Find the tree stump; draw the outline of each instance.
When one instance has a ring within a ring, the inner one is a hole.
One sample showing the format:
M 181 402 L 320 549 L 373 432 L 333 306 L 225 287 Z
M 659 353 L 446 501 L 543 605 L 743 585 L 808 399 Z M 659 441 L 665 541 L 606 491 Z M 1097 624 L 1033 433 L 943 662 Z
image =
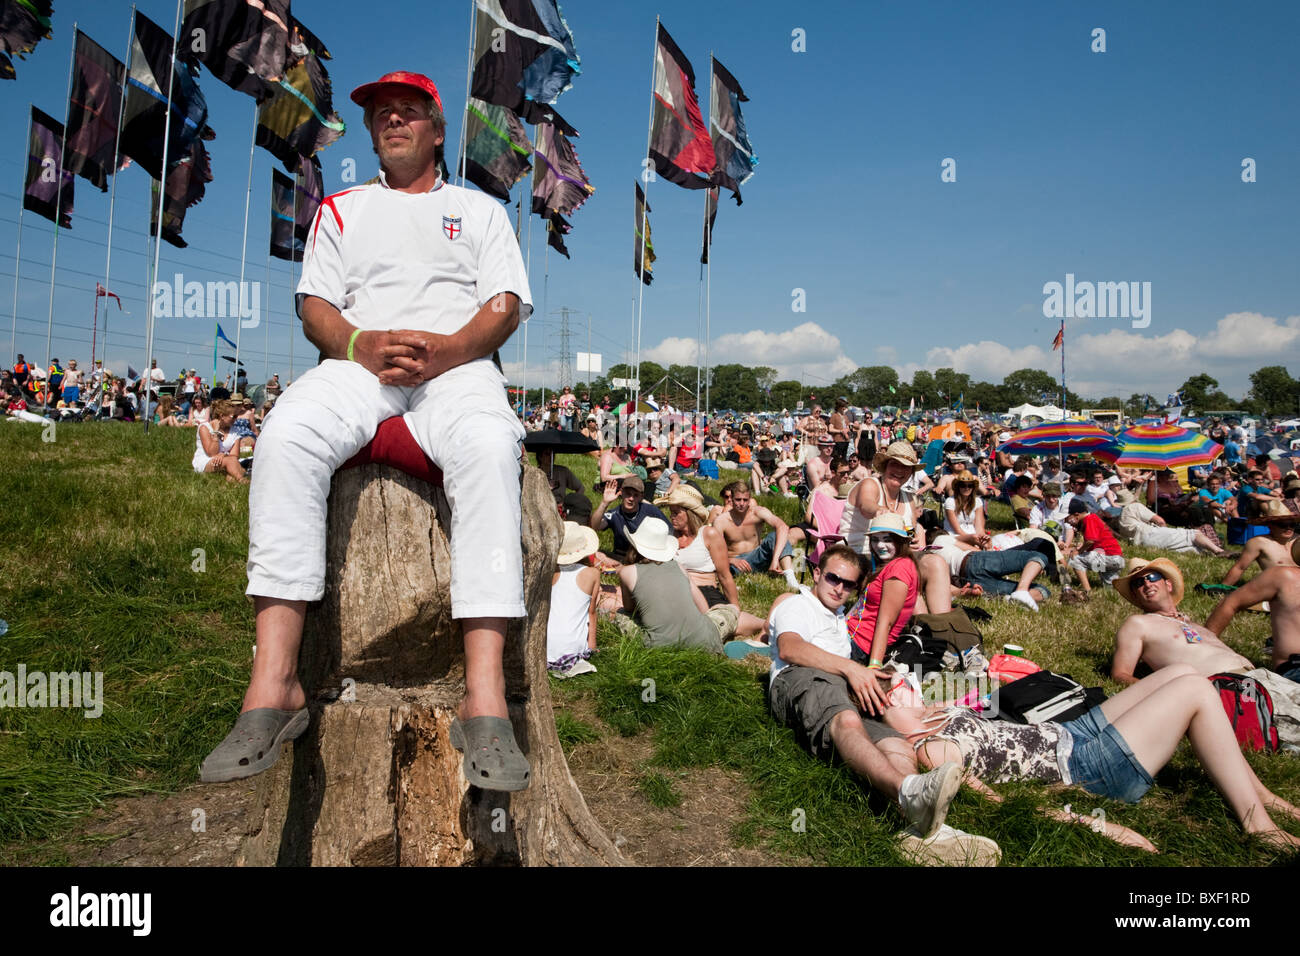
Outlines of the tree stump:
M 507 703 L 517 740 L 533 766 L 530 788 L 511 794 L 468 787 L 461 772 L 462 754 L 451 747 L 448 730 L 464 691 L 463 645 L 459 625 L 450 618 L 449 508 L 442 490 L 386 466 L 368 465 L 335 473 L 328 505 L 326 596 L 308 611 L 299 668 L 312 713 L 311 726 L 273 768 L 257 778 L 254 817 L 239 854 L 240 865 L 597 865 L 626 863 L 590 813 L 569 772 L 556 732 L 545 663 L 551 575 L 563 530 L 546 479 L 536 468 L 524 469 L 522 531 L 527 618 L 510 622 L 504 658 Z

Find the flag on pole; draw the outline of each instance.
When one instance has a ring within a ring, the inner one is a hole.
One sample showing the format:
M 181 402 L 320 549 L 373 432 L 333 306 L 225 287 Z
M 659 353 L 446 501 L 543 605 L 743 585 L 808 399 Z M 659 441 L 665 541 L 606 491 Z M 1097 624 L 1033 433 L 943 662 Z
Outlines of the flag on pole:
M 646 202 L 645 195 L 639 183 L 635 183 L 634 228 L 635 243 L 634 248 L 634 271 L 641 279 L 645 285 L 650 285 L 653 278 L 652 265 L 656 258 L 651 240 L 651 231 L 649 217 L 650 208 Z M 644 221 L 644 242 L 641 232 Z
M 189 156 L 169 169 L 166 180 L 162 237 L 167 242 L 179 248 L 185 248 L 188 244 L 182 237 L 181 232 L 187 210 L 203 199 L 207 183 L 213 180 L 209 157 L 202 140 L 196 139 L 191 145 L 191 152 Z M 157 235 L 158 194 L 159 180 L 153 179 L 150 210 L 151 219 L 150 236 Z
M 331 81 L 322 60 L 331 58 L 329 51 L 308 31 L 295 21 L 289 63 L 285 76 L 279 80 L 275 94 L 259 107 L 255 142 L 280 159 L 288 171 L 297 170 L 299 156 L 311 157 L 343 136 L 346 128 L 333 106 Z
M 710 130 L 717 164 L 712 178 L 716 184 L 730 189 L 737 204 L 742 204 L 739 186 L 750 179 L 758 162 L 749 139 L 740 104 L 749 101 L 738 82 L 717 59 L 713 59 L 710 92 Z
M 0 79 L 16 79 L 16 72 L 9 54 L 23 58 L 34 50 L 39 41 L 51 37 L 52 0 L 0 0 Z
M 461 175 L 485 192 L 503 201 L 508 200 L 510 191 L 532 168 L 530 158 L 533 153 L 524 125 L 512 110 L 471 97 L 468 106 L 464 163 Z
M 716 165 L 714 148 L 701 114 L 694 88 L 695 78 L 693 67 L 661 23 L 658 27 L 653 88 L 654 103 L 649 155 L 658 174 L 684 188 L 698 189 L 707 188 L 712 184 L 710 177 Z
M 276 169 L 272 169 L 270 256 L 281 259 L 301 262 L 305 244 L 296 236 L 295 205 L 295 180 Z
M 131 67 L 127 81 L 119 153 L 131 158 L 156 180 L 162 176 L 164 134 L 168 133 L 167 168 L 191 156 L 195 139 L 211 140 L 215 135 L 207 125 L 208 111 L 206 100 L 197 83 L 197 66 L 179 61 L 172 71 L 173 38 L 168 32 L 137 11 L 130 59 Z M 169 131 L 166 123 L 169 86 L 171 97 L 172 120 Z
M 1064 322 L 1062 322 L 1061 326 L 1052 343 L 1052 350 L 1054 351 L 1063 346 L 1064 326 Z
M 277 81 L 286 73 L 289 41 L 290 0 L 185 0 L 180 36 L 186 40 L 178 47 L 177 54 L 190 62 L 201 62 L 221 81 L 236 90 L 253 96 L 260 104 L 276 92 Z
M 238 349 L 238 347 L 223 331 L 219 323 L 216 324 L 216 335 L 218 340 L 223 340 L 233 347 Z
M 297 197 L 296 204 L 295 236 L 305 244 L 318 209 L 324 197 L 324 189 L 322 172 L 319 159 L 313 158 L 300 158 L 296 178 L 295 188 Z
M 709 188 L 706 194 L 706 222 L 704 228 L 702 253 L 700 260 L 701 264 L 708 264 L 714 225 L 716 219 L 719 195 L 719 190 L 717 186 Z
M 23 203 L 23 207 L 55 223 L 58 209 L 58 223 L 64 228 L 71 228 L 70 216 L 73 210 L 74 190 L 74 175 L 68 170 L 64 169 L 60 160 L 64 125 L 33 106 L 31 110 L 31 128 Z
M 107 191 L 107 178 L 115 169 L 114 156 L 125 69 L 124 65 L 81 31 L 77 29 L 74 46 L 74 63 L 70 96 L 68 106 L 67 137 L 64 160 L 69 171 L 86 179 L 103 191 Z
M 594 191 L 588 180 L 575 151 L 563 129 L 553 121 L 559 117 L 552 113 L 550 118 L 536 126 L 535 135 L 532 211 L 548 221 L 548 243 L 567 258 L 569 254 L 562 237 L 572 229 L 565 217 L 578 209 Z
M 97 282 L 96 285 L 96 297 L 110 297 L 116 300 L 120 311 L 122 308 L 120 296 L 106 289 L 101 283 Z
M 554 104 L 561 94 L 571 88 L 573 77 L 581 73 L 580 60 L 570 31 L 555 0 L 476 0 L 476 28 L 470 98 L 510 109 L 528 122 L 540 123 L 545 105 Z

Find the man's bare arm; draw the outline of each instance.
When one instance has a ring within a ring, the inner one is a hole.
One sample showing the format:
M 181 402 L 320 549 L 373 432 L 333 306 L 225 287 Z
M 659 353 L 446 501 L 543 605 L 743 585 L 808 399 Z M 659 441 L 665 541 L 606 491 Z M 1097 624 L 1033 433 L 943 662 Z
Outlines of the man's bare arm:
M 1273 572 L 1279 569 L 1275 568 L 1261 573 L 1224 598 L 1215 609 L 1206 623 L 1206 628 L 1221 637 L 1236 613 L 1261 601 L 1275 599 L 1277 592 L 1277 578 Z
M 1136 683 L 1137 679 L 1134 673 L 1136 667 L 1140 661 L 1143 647 L 1142 626 L 1139 615 L 1131 615 L 1120 628 L 1116 640 L 1116 648 L 1111 667 L 1111 678 L 1125 685 Z
M 1261 549 L 1256 536 L 1247 542 L 1240 557 L 1230 570 L 1224 576 L 1222 583 L 1226 585 L 1235 585 L 1240 581 L 1246 569 L 1258 558 Z

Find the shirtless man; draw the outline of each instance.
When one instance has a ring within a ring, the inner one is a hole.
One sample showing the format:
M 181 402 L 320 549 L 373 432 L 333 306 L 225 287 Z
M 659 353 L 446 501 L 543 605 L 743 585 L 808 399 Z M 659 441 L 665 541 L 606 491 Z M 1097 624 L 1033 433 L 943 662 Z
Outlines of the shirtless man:
M 772 574 L 783 573 L 790 587 L 797 587 L 792 564 L 792 550 L 788 542 L 789 527 L 785 522 L 765 507 L 753 504 L 750 489 L 745 481 L 736 481 L 725 487 L 731 494 L 731 507 L 715 520 L 714 525 L 723 535 L 727 546 L 732 574 L 751 573 L 762 569 L 765 564 Z M 759 540 L 759 533 L 763 523 L 775 529 Z
M 1291 681 L 1300 683 L 1300 565 L 1300 538 L 1291 544 L 1292 565 L 1278 564 L 1264 571 L 1226 597 L 1210 616 L 1205 627 L 1221 635 L 1237 612 L 1263 601 L 1268 601 L 1272 628 L 1272 663 L 1274 671 Z
M 1115 589 L 1143 613 L 1131 614 L 1119 629 L 1111 671 L 1112 678 L 1123 684 L 1136 684 L 1135 669 L 1140 662 L 1155 670 L 1177 663 L 1186 663 L 1207 676 L 1224 671 L 1250 670 L 1253 664 L 1220 640 L 1212 624 L 1198 625 L 1176 609 L 1184 594 L 1184 583 L 1178 567 L 1170 560 L 1161 558 L 1150 561 L 1135 557 L 1129 563 L 1127 573 L 1114 581 Z
M 1264 515 L 1253 521 L 1268 525 L 1268 535 L 1258 535 L 1248 540 L 1239 559 L 1225 576 L 1222 583 L 1226 585 L 1235 585 L 1239 583 L 1245 570 L 1254 562 L 1258 562 L 1261 572 L 1275 566 L 1293 566 L 1297 563 L 1291 559 L 1291 547 L 1296 539 L 1296 525 L 1300 518 L 1279 501 L 1271 501 L 1265 506 Z
M 828 435 L 824 435 L 819 438 L 817 443 L 818 457 L 809 459 L 805 466 L 809 490 L 814 492 L 818 486 L 829 478 L 831 474 L 831 463 L 834 456 L 835 444 L 833 439 Z

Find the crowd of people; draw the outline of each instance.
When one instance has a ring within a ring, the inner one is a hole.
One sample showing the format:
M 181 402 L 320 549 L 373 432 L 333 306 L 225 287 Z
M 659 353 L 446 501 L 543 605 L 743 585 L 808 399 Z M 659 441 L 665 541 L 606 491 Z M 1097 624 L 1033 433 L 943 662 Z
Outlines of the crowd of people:
M 642 436 L 609 430 L 598 405 L 590 423 L 599 449 L 601 501 L 595 507 L 577 481 L 555 486 L 557 506 L 568 520 L 549 633 L 549 667 L 562 677 L 592 670 L 598 614 L 653 646 L 683 644 L 738 658 L 757 653 L 771 656 L 769 699 L 772 712 L 816 756 L 838 755 L 877 790 L 896 800 L 911 827 L 904 835 L 918 858 L 990 862 L 998 856 L 990 841 L 943 826 L 945 809 L 963 776 L 983 794 L 997 798 L 978 778 L 1075 783 L 1103 796 L 1137 801 L 1186 734 L 1246 830 L 1278 846 L 1300 847 L 1265 811 L 1300 818 L 1300 811 L 1265 789 L 1241 756 L 1216 692 L 1204 677 L 1227 670 L 1249 676 L 1273 692 L 1288 748 L 1300 752 L 1300 474 L 1270 478 L 1266 461 L 1217 462 L 1180 473 L 1108 466 L 1087 456 L 1012 456 L 998 449 L 1013 436 L 995 425 L 973 422 L 926 467 L 927 425 L 896 421 L 844 420 L 842 401 L 831 414 L 664 429 Z M 977 719 L 954 707 L 909 708 L 890 698 L 898 674 L 886 663 L 890 649 L 917 614 L 948 615 L 960 597 L 997 597 L 1031 615 L 1052 599 L 1083 605 L 1098 587 L 1112 587 L 1137 608 L 1117 634 L 1113 676 L 1136 686 L 1072 722 L 1025 727 Z M 1127 555 L 1130 548 L 1225 558 L 1214 585 L 1230 592 L 1204 626 L 1176 611 L 1185 586 L 1176 563 Z M 1236 613 L 1265 601 L 1271 609 L 1271 662 L 1262 668 L 1228 648 L 1218 637 Z M 735 582 L 745 574 L 771 574 L 786 586 L 762 618 L 742 611 Z M 750 476 L 726 483 L 714 502 L 700 483 L 710 458 Z M 789 524 L 758 498 L 799 497 L 803 521 Z M 1122 843 L 1154 850 L 1147 839 L 1115 823 L 1104 832 Z M 997 531 L 988 518 L 990 501 L 1005 504 L 1012 527 Z M 1243 550 L 1229 554 L 1216 524 L 1247 537 Z M 566 601 L 585 612 L 558 619 L 554 608 Z M 596 532 L 612 528 L 612 548 L 599 551 Z M 1233 591 L 1253 563 L 1261 572 Z M 1153 673 L 1139 681 L 1133 674 L 1140 662 Z

